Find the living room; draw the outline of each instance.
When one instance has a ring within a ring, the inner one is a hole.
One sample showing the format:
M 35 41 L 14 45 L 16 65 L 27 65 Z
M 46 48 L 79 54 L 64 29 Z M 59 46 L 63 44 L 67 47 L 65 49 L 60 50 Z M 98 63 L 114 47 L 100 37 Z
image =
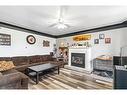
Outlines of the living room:
M 83 90 L 90 89 L 94 90 L 101 89 L 107 90 L 118 89 L 127 89 L 127 83 L 126 85 L 127 76 L 126 78 L 127 68 L 126 48 L 127 44 L 126 42 L 127 30 L 127 21 L 126 19 L 127 13 L 126 11 L 127 7 L 125 6 L 75 6 L 66 6 L 0 6 L 0 53 L 0 89 L 4 89 L 7 90 L 9 89 L 16 90 L 18 89 L 23 90 Z M 82 12 L 83 9 L 86 12 Z M 111 14 L 104 14 L 109 13 Z

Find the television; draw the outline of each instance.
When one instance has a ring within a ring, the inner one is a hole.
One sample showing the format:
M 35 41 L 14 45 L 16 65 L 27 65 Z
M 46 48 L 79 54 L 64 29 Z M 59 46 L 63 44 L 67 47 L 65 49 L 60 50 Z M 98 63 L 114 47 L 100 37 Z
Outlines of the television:
M 127 56 L 113 56 L 113 65 L 118 65 L 122 66 L 127 65 Z

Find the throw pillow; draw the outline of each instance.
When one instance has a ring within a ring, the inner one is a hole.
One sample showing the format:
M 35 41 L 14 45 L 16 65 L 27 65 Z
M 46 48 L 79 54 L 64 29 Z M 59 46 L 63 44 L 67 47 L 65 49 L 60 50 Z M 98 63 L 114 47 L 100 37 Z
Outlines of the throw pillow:
M 5 71 L 11 69 L 15 67 L 12 61 L 0 61 L 0 71 Z

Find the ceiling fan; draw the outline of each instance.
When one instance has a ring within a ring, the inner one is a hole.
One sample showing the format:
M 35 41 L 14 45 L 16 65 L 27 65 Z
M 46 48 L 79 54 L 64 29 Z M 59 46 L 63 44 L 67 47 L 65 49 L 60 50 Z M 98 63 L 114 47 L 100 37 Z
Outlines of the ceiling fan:
M 70 25 L 68 25 L 68 24 L 64 22 L 63 16 L 64 6 L 60 6 L 59 12 L 59 16 L 57 22 L 58 23 L 55 23 L 49 26 L 50 27 L 57 27 L 59 29 L 65 29 L 70 27 Z

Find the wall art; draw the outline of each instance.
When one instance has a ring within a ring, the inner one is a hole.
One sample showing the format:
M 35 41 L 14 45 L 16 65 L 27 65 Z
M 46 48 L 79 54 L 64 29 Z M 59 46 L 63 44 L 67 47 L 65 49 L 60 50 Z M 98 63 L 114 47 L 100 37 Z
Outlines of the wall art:
M 34 44 L 36 42 L 36 38 L 32 35 L 28 35 L 26 39 L 29 44 Z
M 99 34 L 99 39 L 104 39 L 105 37 L 105 35 L 103 34 Z
M 94 39 L 94 44 L 99 44 L 99 39 Z
M 110 44 L 111 42 L 111 38 L 105 38 L 105 44 Z
M 85 34 L 81 35 L 77 35 L 73 37 L 73 40 L 76 41 L 83 41 L 90 40 L 91 39 L 91 35 L 89 34 Z
M 43 47 L 49 47 L 50 46 L 50 42 L 45 40 L 43 40 Z
M 10 46 L 11 44 L 11 35 L 7 34 L 1 34 L 0 32 L 0 45 Z

